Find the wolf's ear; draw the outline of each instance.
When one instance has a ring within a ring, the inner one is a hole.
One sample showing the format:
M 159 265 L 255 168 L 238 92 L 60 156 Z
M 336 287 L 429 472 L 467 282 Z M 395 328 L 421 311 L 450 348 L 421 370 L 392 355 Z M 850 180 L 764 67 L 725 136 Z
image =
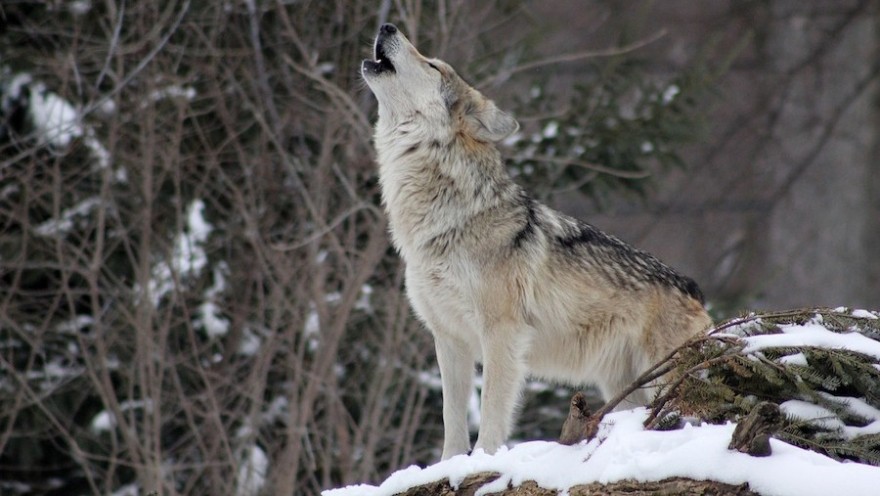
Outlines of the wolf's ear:
M 477 105 L 471 106 L 465 114 L 465 120 L 473 136 L 479 140 L 495 142 L 500 141 L 515 132 L 519 129 L 519 125 L 515 118 L 509 114 L 500 110 L 491 100 L 484 100 L 481 105 Z

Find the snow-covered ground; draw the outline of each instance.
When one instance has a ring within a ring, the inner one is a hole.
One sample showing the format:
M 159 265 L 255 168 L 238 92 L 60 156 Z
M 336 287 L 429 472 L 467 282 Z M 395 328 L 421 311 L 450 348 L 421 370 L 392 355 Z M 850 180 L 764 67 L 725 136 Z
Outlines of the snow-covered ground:
M 770 496 L 880 495 L 880 467 L 840 461 L 771 438 L 772 454 L 768 457 L 754 457 L 728 448 L 735 425 L 685 425 L 683 429 L 663 431 L 644 430 L 643 424 L 648 413 L 645 408 L 607 414 L 595 439 L 573 446 L 544 441 L 525 442 L 491 455 L 481 452 L 456 457 L 424 468 L 413 466 L 397 471 L 379 486 L 359 485 L 324 491 L 323 496 L 389 496 L 419 485 L 448 479 L 455 487 L 468 476 L 482 472 L 496 472 L 502 474 L 498 479 L 480 489 L 477 495 L 495 492 L 533 479 L 541 487 L 565 492 L 573 486 L 594 483 L 611 483 L 626 480 L 646 482 L 675 477 L 714 481 L 736 485 L 747 482 L 753 491 Z M 746 353 L 755 354 L 770 348 L 805 346 L 852 350 L 880 360 L 880 343 L 858 332 L 834 332 L 824 325 L 820 315 L 803 325 L 782 325 L 776 334 L 750 336 L 740 331 L 759 323 L 761 319 L 744 319 L 742 326 L 727 327 L 725 336 L 743 338 Z M 869 423 L 859 428 L 831 424 L 851 436 L 880 432 L 880 411 L 859 398 L 837 398 Z M 836 418 L 832 412 L 806 401 L 792 400 L 782 404 L 782 409 L 788 416 L 833 423 Z M 857 310 L 850 313 L 853 317 L 874 320 L 879 317 L 876 313 Z M 806 362 L 802 354 L 782 356 L 781 362 Z M 849 312 L 843 308 L 834 311 Z
M 771 438 L 772 456 L 761 458 L 726 449 L 736 424 L 690 426 L 670 431 L 647 431 L 642 426 L 648 410 L 640 408 L 606 415 L 596 439 L 572 447 L 545 441 L 526 442 L 501 451 L 493 456 L 478 452 L 469 456 L 463 455 L 423 468 L 412 466 L 396 472 L 379 486 L 360 485 L 325 491 L 322 496 L 390 496 L 414 486 L 445 479 L 455 486 L 469 475 L 481 472 L 499 472 L 501 477 L 480 489 L 477 495 L 501 490 L 533 479 L 543 488 L 565 491 L 572 486 L 597 482 L 608 483 L 625 480 L 657 481 L 674 476 L 736 484 L 748 483 L 751 489 L 763 495 L 822 496 L 836 494 L 854 496 L 880 494 L 880 468 L 856 463 L 843 463 Z

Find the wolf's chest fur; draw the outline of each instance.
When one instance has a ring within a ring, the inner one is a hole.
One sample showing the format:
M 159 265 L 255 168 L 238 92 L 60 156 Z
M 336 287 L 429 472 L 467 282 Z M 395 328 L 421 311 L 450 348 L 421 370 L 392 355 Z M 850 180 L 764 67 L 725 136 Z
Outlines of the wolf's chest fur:
M 376 138 L 383 198 L 388 215 L 394 244 L 408 263 L 432 264 L 452 256 L 478 256 L 493 242 L 503 242 L 504 225 L 513 221 L 518 212 L 517 203 L 522 190 L 507 177 L 498 153 L 493 146 L 478 143 L 458 135 L 432 135 L 415 119 L 377 133 Z

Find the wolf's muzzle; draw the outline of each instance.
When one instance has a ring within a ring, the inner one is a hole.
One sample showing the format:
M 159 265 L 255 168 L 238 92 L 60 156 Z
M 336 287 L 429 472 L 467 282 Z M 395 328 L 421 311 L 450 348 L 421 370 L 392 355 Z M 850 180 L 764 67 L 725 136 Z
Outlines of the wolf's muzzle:
M 364 60 L 362 64 L 362 72 L 365 74 L 373 74 L 377 75 L 386 72 L 392 73 L 396 72 L 394 65 L 390 60 L 387 51 L 389 44 L 393 44 L 393 40 L 398 30 L 394 24 L 386 23 L 381 25 L 375 41 L 374 52 L 375 60 Z

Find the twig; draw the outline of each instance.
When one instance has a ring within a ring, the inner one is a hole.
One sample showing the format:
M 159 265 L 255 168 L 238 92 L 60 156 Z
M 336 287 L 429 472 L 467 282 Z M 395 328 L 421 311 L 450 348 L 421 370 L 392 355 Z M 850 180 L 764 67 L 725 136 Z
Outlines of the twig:
M 535 155 L 523 159 L 554 163 L 564 165 L 572 165 L 587 169 L 621 178 L 630 179 L 640 179 L 648 177 L 651 175 L 649 171 L 628 171 L 611 168 L 593 163 L 566 158 L 541 155 Z
M 304 239 L 294 243 L 274 243 L 270 245 L 274 250 L 283 251 L 289 251 L 304 247 L 327 234 L 348 218 L 360 211 L 364 210 L 372 212 L 376 215 L 379 222 L 383 219 L 381 211 L 374 205 L 366 203 L 362 203 L 351 207 L 347 209 L 326 225 L 312 233 Z
M 551 65 L 576 61 L 578 60 L 592 58 L 609 57 L 621 55 L 637 50 L 654 42 L 666 35 L 666 30 L 660 30 L 652 35 L 629 44 L 619 47 L 614 47 L 596 50 L 589 50 L 565 54 L 524 63 L 508 69 L 504 69 L 490 79 L 494 84 L 498 84 L 508 79 L 515 74 Z M 484 86 L 489 80 L 480 83 L 478 86 Z
M 337 104 L 339 108 L 347 111 L 345 114 L 352 126 L 365 141 L 369 141 L 372 127 L 367 116 L 352 99 L 348 93 L 330 81 L 322 77 L 316 72 L 300 65 L 293 61 L 291 57 L 283 53 L 280 55 L 283 62 L 302 75 L 317 83 L 320 90 L 330 97 Z
M 165 48 L 170 39 L 177 31 L 184 18 L 188 12 L 190 7 L 190 0 L 186 0 L 182 7 L 179 14 L 172 24 L 170 29 L 145 57 L 141 59 L 135 68 L 128 74 L 123 79 L 118 85 L 84 108 L 80 113 L 80 117 L 87 115 L 94 111 L 127 87 L 130 82 Z
M 731 358 L 729 353 L 721 356 L 708 360 L 702 362 L 692 367 L 679 376 L 666 390 L 664 394 L 654 401 L 651 413 L 645 421 L 644 424 L 647 429 L 655 428 L 660 413 L 686 378 L 690 377 L 694 373 L 705 369 L 722 362 L 727 361 Z
M 262 45 L 260 39 L 260 20 L 258 16 L 255 0 L 244 0 L 247 9 L 249 22 L 249 34 L 251 43 L 253 47 L 254 61 L 257 71 L 256 76 L 258 87 L 267 110 L 272 127 L 276 133 L 280 133 L 280 121 L 279 114 L 274 101 L 273 94 L 269 85 Z
M 615 408 L 627 397 L 633 392 L 662 377 L 674 369 L 676 364 L 671 361 L 682 350 L 710 340 L 725 340 L 729 338 L 707 334 L 689 340 L 673 350 L 640 376 L 623 390 L 597 410 L 586 420 L 580 423 L 586 426 L 582 439 L 592 439 L 596 432 L 596 428 L 603 418 Z M 702 368 L 709 366 L 722 359 L 726 360 L 730 357 L 726 355 L 697 365 L 688 370 L 675 382 L 669 386 L 665 394 L 658 399 L 662 408 L 671 397 L 672 391 L 676 390 L 685 377 Z M 656 406 L 646 421 L 646 426 L 657 417 L 659 410 Z M 567 441 L 571 443 L 571 433 L 567 434 Z
M 98 90 L 102 81 L 108 70 L 112 57 L 116 52 L 121 33 L 126 6 L 125 0 L 122 0 L 114 27 L 113 33 L 107 51 L 107 55 L 100 71 L 95 80 L 94 87 L 97 91 Z
M 602 417 L 611 411 L 628 396 L 636 390 L 661 377 L 673 369 L 675 364 L 669 363 L 675 355 L 683 349 L 698 343 L 712 339 L 708 336 L 701 336 L 689 340 L 673 350 L 662 359 L 655 364 L 619 393 L 594 413 L 594 416 Z

